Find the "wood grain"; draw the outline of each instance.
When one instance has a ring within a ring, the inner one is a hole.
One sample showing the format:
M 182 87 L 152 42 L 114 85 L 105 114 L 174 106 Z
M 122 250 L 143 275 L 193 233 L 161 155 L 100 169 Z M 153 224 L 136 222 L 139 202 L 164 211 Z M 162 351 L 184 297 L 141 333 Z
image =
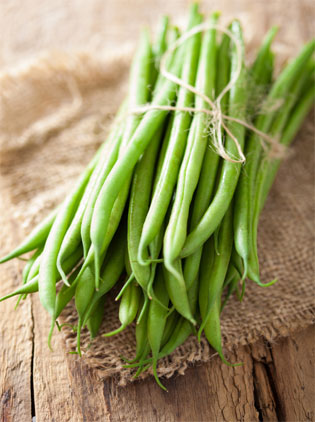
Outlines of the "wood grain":
M 1 303 L 0 330 L 0 422 L 8 422 L 22 420 L 31 421 L 32 409 L 31 384 L 33 348 L 33 321 L 30 301 L 23 301 L 18 309 L 14 311 L 14 307 L 16 299 L 11 299 Z M 8 271 L 0 272 L 0 297 L 11 291 L 13 287 L 20 283 L 21 277 L 21 263 L 15 262 L 12 266 L 12 263 L 2 264 L 7 267 Z M 8 225 L 7 215 L 3 206 L 5 202 L 0 202 L 0 226 L 4 235 L 2 242 L 6 244 L 0 244 L 0 250 L 7 250 L 16 243 L 18 236 L 16 229 L 12 223 Z M 10 274 L 10 278 L 4 277 L 4 274 Z
M 217 357 L 207 364 L 188 369 L 184 377 L 179 376 L 164 382 L 169 391 L 168 393 L 162 392 L 152 379 L 119 389 L 112 380 L 104 383 L 104 394 L 110 413 L 110 421 L 178 421 L 278 421 L 299 422 L 312 420 L 314 405 L 312 401 L 314 394 L 314 379 L 311 364 L 313 356 L 315 326 L 312 326 L 303 332 L 295 334 L 289 339 L 283 339 L 271 346 L 263 341 L 250 347 L 239 348 L 234 356 L 230 356 L 231 361 L 244 361 L 243 367 L 230 368 L 221 363 Z M 292 365 L 293 360 L 297 363 Z
M 103 395 L 103 384 L 89 371 L 86 368 L 78 356 L 67 354 L 61 333 L 55 332 L 53 339 L 53 351 L 49 351 L 47 343 L 47 336 L 50 326 L 50 321 L 48 315 L 42 311 L 38 297 L 34 297 L 32 301 L 33 305 L 35 322 L 34 333 L 34 340 L 35 344 L 34 355 L 34 394 L 36 421 L 47 422 L 64 422 L 103 421 L 107 414 L 107 407 Z

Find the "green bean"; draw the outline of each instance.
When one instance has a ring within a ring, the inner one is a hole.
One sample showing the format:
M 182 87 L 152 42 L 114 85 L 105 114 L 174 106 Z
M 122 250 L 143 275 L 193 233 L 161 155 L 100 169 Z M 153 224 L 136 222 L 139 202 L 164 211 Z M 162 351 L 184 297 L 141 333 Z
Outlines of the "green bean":
M 47 238 L 41 259 L 39 271 L 39 292 L 40 300 L 45 309 L 53 316 L 54 312 L 56 296 L 56 289 L 55 282 L 57 274 L 57 268 L 56 266 L 57 258 L 62 241 L 77 207 L 96 162 L 95 157 L 80 178 L 73 193 L 67 197 L 58 213 Z
M 64 284 L 63 284 L 56 297 L 56 301 L 54 319 L 56 320 L 60 315 L 63 310 L 73 297 L 75 293 L 76 286 L 74 282 L 79 270 L 79 268 L 78 268 L 70 275 L 69 280 L 70 287 Z
M 42 252 L 42 248 L 38 248 L 32 256 L 27 262 L 23 270 L 22 277 L 23 277 L 22 282 L 22 284 L 25 284 L 29 278 L 29 273 L 30 275 L 33 266 L 37 259 L 41 254 Z
M 222 221 L 220 228 L 218 240 L 218 250 L 219 254 L 215 254 L 213 264 L 210 268 L 205 263 L 200 273 L 201 277 L 200 284 L 207 283 L 208 289 L 206 312 L 203 312 L 202 319 L 202 323 L 197 334 L 199 339 L 210 315 L 213 307 L 215 303 L 218 299 L 221 293 L 224 282 L 230 261 L 233 243 L 233 205 L 231 204 Z M 203 289 L 200 288 L 199 298 L 203 293 Z M 208 257 L 209 262 L 212 261 Z M 204 297 L 202 300 L 206 300 Z
M 148 308 L 147 306 L 144 314 L 139 323 L 136 324 L 136 354 L 134 360 L 135 361 L 139 360 L 143 354 L 146 349 L 148 348 L 147 331 L 147 326 L 149 307 Z
M 230 261 L 228 269 L 223 286 L 223 288 L 227 287 L 229 283 L 233 280 L 236 275 L 240 278 L 242 273 L 239 273 L 239 272 L 235 266 L 232 261 L 232 256 Z M 233 252 L 232 253 L 233 255 Z
M 38 292 L 38 286 L 39 276 L 37 273 L 31 280 L 27 280 L 27 283 L 23 285 L 19 288 L 13 292 L 1 298 L 0 297 L 0 302 L 11 297 L 21 294 L 27 294 L 31 293 Z M 71 271 L 72 269 L 82 256 L 82 249 L 78 247 L 78 250 L 71 256 L 67 259 L 65 263 L 65 267 L 67 272 Z M 55 284 L 58 280 L 58 277 L 60 277 L 59 273 L 56 273 Z
M 155 237 L 149 245 L 150 259 L 144 262 L 146 265 L 150 263 L 150 278 L 148 283 L 147 290 L 149 298 L 159 302 L 154 292 L 153 286 L 157 264 L 158 259 L 162 248 L 165 229 L 165 219 L 159 231 Z M 171 115 L 168 123 L 166 132 L 159 155 L 159 159 L 157 165 L 155 173 L 155 177 L 153 185 L 153 195 L 154 195 L 157 185 L 159 179 L 161 174 L 164 162 L 166 158 L 166 153 L 169 142 L 174 119 L 174 115 Z M 160 303 L 161 307 L 163 305 Z
M 99 301 L 95 310 L 88 320 L 87 323 L 88 331 L 89 329 L 91 339 L 94 339 L 97 335 L 101 326 L 102 321 L 104 316 L 105 309 L 104 307 L 106 299 L 104 295 Z
M 164 307 L 167 307 L 169 301 L 169 297 L 166 290 L 165 285 L 162 268 L 160 267 L 157 272 L 155 283 L 155 293 L 160 302 L 165 306 L 161 307 L 159 303 L 153 301 L 150 303 L 148 316 L 147 327 L 147 332 L 148 340 L 152 351 L 153 365 L 152 363 L 153 373 L 157 383 L 162 389 L 166 390 L 159 380 L 157 373 L 157 362 L 164 330 L 166 322 L 166 318 L 167 312 Z
M 28 281 L 34 277 L 36 275 L 38 275 L 39 271 L 40 263 L 42 255 L 42 251 L 41 250 L 41 254 L 38 255 L 35 260 L 31 268 L 30 269 L 29 273 L 27 277 L 27 281 Z
M 250 262 L 249 274 L 252 279 L 258 283 L 259 281 L 259 265 L 257 251 L 257 232 L 259 217 L 262 208 L 277 171 L 280 164 L 280 160 L 272 160 L 267 157 L 262 160 L 262 161 L 257 174 L 257 182 L 253 211 L 251 247 L 252 252 Z M 307 70 L 300 77 L 291 91 L 291 97 L 286 103 L 281 112 L 275 120 L 272 126 L 271 132 L 273 136 L 279 136 L 282 132 L 286 124 L 290 124 L 290 117 L 291 111 L 300 93 L 305 80 L 309 74 Z M 312 90 L 310 90 L 311 94 L 307 94 L 306 106 L 302 106 L 301 116 L 295 124 L 294 129 L 297 131 L 305 115 L 311 106 L 314 96 Z M 293 139 L 293 137 L 281 137 L 281 143 L 288 146 Z
M 107 231 L 111 212 L 114 203 L 121 189 L 130 176 L 135 165 L 159 127 L 163 124 L 167 115 L 167 111 L 161 110 L 150 110 L 145 113 L 140 123 L 128 144 L 124 153 L 118 160 L 111 171 L 102 188 L 96 202 L 93 214 L 91 226 L 91 238 L 94 250 L 95 271 L 97 275 L 99 264 L 99 256 L 104 247 L 104 237 Z M 152 104 L 155 105 L 166 105 L 175 98 L 175 92 L 176 84 L 169 80 L 165 80 L 163 87 L 154 98 Z M 171 67 L 170 71 L 178 76 L 181 69 L 183 49 L 179 49 L 180 54 L 175 54 L 175 59 Z
M 179 173 L 174 203 L 168 225 L 165 233 L 163 253 L 164 253 L 164 263 L 167 269 L 171 272 L 175 279 L 180 279 L 181 275 L 175 269 L 174 262 L 179 256 L 186 239 L 189 210 L 193 195 L 199 179 L 201 167 L 207 144 L 207 137 L 205 132 L 207 129 L 207 121 L 203 113 L 196 113 L 192 121 L 187 141 L 187 144 Z M 215 89 L 216 49 L 216 29 L 210 29 L 205 33 L 201 48 L 196 81 L 196 89 L 209 97 L 213 98 Z M 200 97 L 196 95 L 195 104 L 197 108 L 209 108 L 209 105 Z M 218 13 L 214 13 L 211 18 L 211 23 L 215 25 L 219 17 Z
M 312 64 L 309 66 L 305 66 L 305 71 L 299 74 L 299 79 L 292 85 L 292 78 L 298 76 L 291 70 L 291 76 L 288 80 L 291 85 L 291 89 L 290 96 L 283 107 L 282 106 L 273 120 L 270 130 L 272 137 L 279 137 L 288 119 L 291 110 L 294 105 L 297 96 L 300 94 L 305 82 L 312 71 Z M 251 249 L 251 253 L 249 259 L 249 265 L 248 274 L 251 279 L 260 285 L 267 285 L 273 284 L 274 281 L 265 284 L 261 283 L 259 275 L 259 264 L 256 245 L 257 239 L 257 228 L 259 216 L 259 203 L 253 202 L 254 205 L 251 208 L 250 233 L 250 237 L 249 241 Z M 296 61 L 286 66 L 294 69 L 293 63 L 299 63 L 298 59 L 301 58 L 301 54 Z M 252 190 L 252 201 L 255 201 L 255 192 Z M 259 178 L 259 170 L 256 178 Z M 255 188 L 255 190 L 259 192 L 259 188 Z M 261 162 L 265 162 L 263 158 Z M 253 185 L 252 189 L 254 189 Z
M 138 261 L 145 264 L 145 252 L 150 243 L 154 240 L 160 230 L 172 197 L 180 165 L 184 152 L 188 134 L 188 130 L 191 122 L 191 117 L 189 113 L 179 111 L 174 114 L 170 128 L 169 142 L 167 147 L 165 159 L 160 162 L 162 166 L 160 172 L 160 176 L 156 178 L 156 185 L 148 213 L 144 223 L 140 243 L 138 257 Z M 186 41 L 187 51 L 184 61 L 181 75 L 181 79 L 185 82 L 193 85 L 195 81 L 201 41 L 201 36 L 198 34 Z M 180 86 L 176 107 L 185 107 L 190 106 L 193 101 L 193 94 L 187 89 Z M 195 19 L 191 22 L 191 26 L 200 23 L 200 15 L 197 13 Z
M 167 43 L 168 46 L 171 46 L 180 35 L 180 30 L 176 27 L 171 27 L 168 32 L 168 36 Z M 161 89 L 163 89 L 163 86 L 165 82 L 165 77 L 160 73 L 159 73 L 155 82 L 154 88 L 153 90 L 152 97 L 154 98 Z M 167 70 L 171 65 L 174 58 L 174 54 L 171 54 L 167 57 L 166 62 L 166 66 Z
M 185 342 L 185 341 L 193 331 L 193 327 L 191 323 L 185 318 L 179 315 L 174 311 L 168 318 L 163 336 L 162 346 L 163 346 L 159 354 L 159 359 L 164 357 L 172 353 L 177 347 Z M 188 291 L 189 304 L 193 314 L 195 313 L 196 309 L 197 302 L 198 296 L 198 286 L 199 288 L 198 277 L 196 279 Z M 176 315 L 175 323 L 175 327 L 173 330 L 173 325 L 174 321 L 170 320 L 172 316 L 172 315 Z M 142 363 L 145 364 L 151 362 L 148 360 Z M 168 327 L 168 322 L 170 319 L 169 325 Z
M 109 249 L 101 271 L 100 284 L 99 290 L 94 292 L 93 296 L 85 312 L 84 317 L 82 324 L 85 325 L 89 317 L 93 312 L 100 298 L 106 294 L 118 281 L 124 269 L 124 259 L 126 247 L 126 242 L 125 240 L 126 232 L 124 228 L 120 228 L 113 239 L 111 246 Z
M 76 285 L 75 294 L 75 303 L 76 309 L 80 318 L 82 319 L 87 308 L 93 295 L 95 287 L 94 280 L 94 275 L 91 268 L 87 267 L 86 271 L 82 275 Z
M 211 309 L 209 316 L 207 317 L 207 321 L 204 328 L 205 335 L 209 343 L 217 352 L 223 362 L 229 366 L 238 366 L 241 364 L 237 364 L 231 365 L 226 359 L 223 353 L 222 346 L 221 334 L 220 317 L 221 305 L 220 301 L 220 297 L 217 298 Z
M 253 79 L 254 84 L 254 88 L 261 85 L 265 86 L 271 81 L 272 71 L 273 67 L 266 67 L 266 61 L 270 65 L 270 61 L 273 61 L 270 49 L 272 43 L 278 31 L 278 27 L 274 26 L 269 30 L 264 39 L 257 54 L 256 58 L 250 70 L 250 74 Z
M 128 101 L 131 109 L 144 104 L 148 101 L 149 97 L 150 71 L 151 53 L 151 49 L 148 32 L 143 30 L 138 50 L 133 61 L 130 75 Z M 100 202 L 106 207 L 107 200 L 102 193 L 107 182 L 107 178 L 95 202 L 95 207 L 92 214 L 90 233 L 91 239 L 94 246 L 95 282 L 97 289 L 99 284 L 99 274 L 100 264 L 99 259 L 100 255 L 106 248 L 105 234 L 108 234 L 108 227 L 111 218 L 109 213 L 106 228 L 103 234 L 102 238 L 94 232 L 95 220 L 94 216 L 96 216 L 96 225 L 98 225 L 98 220 L 101 216 L 100 211 L 97 212 L 98 206 Z M 118 161 L 124 156 L 130 142 L 142 118 L 140 115 L 131 114 L 127 119 L 124 133 L 120 149 Z M 112 197 L 113 201 L 111 205 L 117 208 L 115 213 L 122 214 L 129 192 L 131 180 L 131 171 L 124 180 L 120 187 L 116 192 L 116 202 L 114 197 Z M 93 241 L 93 237 L 92 232 L 98 240 L 98 242 Z
M 313 53 L 315 42 L 311 41 L 303 47 L 300 53 L 295 59 L 291 61 L 281 73 L 273 85 L 266 101 L 267 105 L 278 100 L 283 100 L 288 94 L 292 86 Z M 252 204 L 254 204 L 255 181 L 258 167 L 261 156 L 262 149 L 258 135 L 251 135 L 248 141 L 249 142 L 248 147 L 251 153 L 247 160 L 247 175 L 249 182 L 249 191 L 248 196 L 249 206 L 249 228 L 249 244 L 252 245 L 254 244 L 252 229 L 252 225 L 254 209 Z M 272 109 L 272 111 L 259 116 L 255 125 L 260 130 L 267 132 L 270 130 L 272 123 L 277 115 L 281 112 L 281 106 L 279 111 Z M 248 271 L 249 277 L 262 286 L 258 274 L 259 271 L 257 267 L 258 261 L 255 256 L 250 255 L 251 267 Z M 256 268 L 252 267 L 256 264 Z
M 91 176 L 74 217 L 65 235 L 61 245 L 57 260 L 57 267 L 64 281 L 67 282 L 66 277 L 62 269 L 62 263 L 78 246 L 82 240 L 84 256 L 86 256 L 87 249 L 89 246 L 89 242 L 86 238 L 86 230 L 87 208 L 93 200 L 90 196 L 95 196 L 95 192 L 102 182 L 103 178 L 105 178 L 116 159 L 121 139 L 121 132 L 122 130 L 120 120 L 126 109 L 126 101 L 124 101 L 118 113 L 112 128 L 108 137 L 104 144 L 99 160 Z M 84 225 L 82 228 L 82 223 L 85 216 Z
M 103 335 L 103 336 L 107 337 L 115 335 L 119 333 L 125 329 L 128 325 L 132 323 L 136 316 L 139 308 L 140 300 L 140 295 L 141 289 L 135 284 L 130 284 L 125 291 L 122 296 L 119 309 L 119 317 L 121 324 L 119 328 Z
M 153 67 L 151 70 L 151 86 L 154 87 L 159 74 L 160 62 L 161 58 L 165 52 L 167 47 L 167 35 L 169 24 L 169 20 L 167 16 L 163 16 L 160 21 L 156 41 L 152 47 L 153 58 L 154 60 Z
M 146 104 L 149 98 L 149 92 L 150 76 L 152 55 L 149 35 L 147 29 L 142 30 L 139 44 L 131 66 L 129 81 L 128 100 L 128 105 L 130 110 L 138 106 Z M 126 126 L 123 137 L 121 149 L 123 152 L 129 142 L 141 120 L 141 115 L 135 114 L 129 114 L 126 119 Z
M 221 313 L 230 297 L 234 292 L 237 288 L 239 282 L 241 281 L 243 272 L 243 267 L 241 272 L 237 269 L 233 263 L 233 256 L 234 250 L 233 250 L 227 273 L 224 282 L 222 290 L 223 290 L 227 288 L 227 293 L 221 306 Z M 243 280 L 241 293 L 238 298 L 241 301 L 245 292 L 245 280 Z
M 206 337 L 209 342 L 212 346 L 219 354 L 222 360 L 226 363 L 228 363 L 224 357 L 222 352 L 220 330 L 220 319 L 218 319 L 218 305 L 220 305 L 220 297 L 216 292 L 211 292 L 210 284 L 217 281 L 217 276 L 221 279 L 219 284 L 223 284 L 222 277 L 225 277 L 225 274 L 218 272 L 218 255 L 216 255 L 214 248 L 214 242 L 212 237 L 204 245 L 201 265 L 199 295 L 199 304 L 202 321 L 202 325 L 200 329 L 204 328 Z M 231 214 L 228 219 L 225 217 L 222 223 L 220 232 L 222 233 L 224 229 L 232 228 L 231 220 L 232 216 Z M 209 302 L 212 302 L 211 309 L 209 313 Z M 225 245 L 220 242 L 220 246 L 222 249 Z
M 314 93 L 312 89 L 309 89 L 298 103 L 292 113 L 281 138 L 281 144 L 288 146 L 293 141 L 300 127 L 310 110 L 314 102 Z M 259 171 L 257 179 L 258 179 L 257 196 L 261 197 L 259 209 L 261 211 L 265 202 L 281 162 L 280 158 L 275 160 L 268 162 L 264 162 L 264 164 Z M 265 180 L 260 181 L 260 177 Z
M 75 290 L 75 306 L 79 316 L 77 330 L 77 352 L 81 357 L 81 349 L 80 344 L 81 332 L 83 325 L 83 320 L 85 312 L 88 307 L 93 295 L 95 287 L 94 276 L 92 269 L 88 266 L 85 271 L 81 275 L 77 282 L 72 283 L 76 285 Z
M 13 292 L 7 295 L 0 298 L 0 302 L 17 295 L 21 295 L 26 294 L 33 293 L 38 291 L 38 275 L 33 278 L 33 279 L 29 281 L 25 284 L 21 286 Z
M 185 257 L 197 250 L 211 235 L 216 229 L 222 220 L 231 202 L 237 183 L 241 167 L 241 163 L 224 160 L 222 165 L 221 174 L 217 189 L 214 197 L 210 205 L 197 226 L 188 236 L 180 256 Z M 246 97 L 244 62 L 242 57 L 242 69 L 237 81 L 230 91 L 229 106 L 229 115 L 244 120 L 245 115 Z M 241 148 L 244 146 L 244 137 L 245 131 L 243 126 L 237 123 L 230 122 L 229 128 L 236 137 Z M 227 136 L 225 148 L 229 155 L 233 157 L 237 157 L 237 148 L 232 138 Z M 235 47 L 233 45 L 231 59 L 231 78 L 234 77 L 238 64 L 239 58 Z M 238 21 L 233 21 L 231 25 L 231 30 L 243 47 L 242 31 Z
M 37 250 L 27 262 L 23 270 L 22 277 L 22 283 L 23 285 L 27 283 L 30 272 L 31 271 L 33 266 L 37 259 L 40 255 L 42 251 L 41 247 L 40 249 Z M 26 299 L 27 295 L 26 294 L 24 295 L 20 295 L 16 304 L 16 308 L 17 308 L 22 298 L 25 299 Z M 31 276 L 30 279 L 32 278 Z
M 184 279 L 182 273 L 182 266 L 181 261 L 178 260 L 173 263 L 177 274 L 181 274 L 181 277 L 177 278 L 164 266 L 164 273 L 166 288 L 172 303 L 177 311 L 194 325 L 197 324 L 193 316 L 190 308 L 187 290 Z
M 114 204 L 109 223 L 109 228 L 103 245 L 103 249 L 106 250 L 107 246 L 113 235 L 120 220 L 120 216 L 123 210 L 129 191 L 129 187 L 131 180 L 130 176 L 125 183 L 116 200 Z M 140 78 L 138 81 L 134 80 L 140 90 L 147 93 L 147 83 L 144 83 L 143 79 Z M 91 250 L 89 255 L 86 260 L 86 266 L 94 259 L 95 255 L 94 250 Z M 131 130 L 136 127 L 135 122 L 138 121 L 133 119 L 132 121 L 135 125 L 129 127 L 129 134 L 131 134 Z M 124 143 L 126 144 L 128 141 L 128 136 L 124 135 L 125 138 Z M 141 101 L 141 96 L 140 98 L 138 94 L 138 101 Z M 143 57 L 146 61 L 147 64 L 147 57 Z M 142 95 L 142 101 L 145 95 Z M 98 274 L 96 274 L 96 278 L 98 279 Z M 135 79 L 136 77 L 135 73 L 134 75 Z
M 249 192 L 250 180 L 249 176 L 251 155 L 253 155 L 253 151 L 256 147 L 255 143 L 249 141 L 245 146 L 245 153 L 247 160 L 242 168 L 235 194 L 234 232 L 234 237 L 235 247 L 239 255 L 242 257 L 244 265 L 244 271 L 242 276 L 243 280 L 246 278 L 248 270 L 248 263 L 250 252 L 249 236 L 250 230 L 250 210 L 251 204 Z M 261 46 L 251 70 L 251 76 L 253 79 L 254 85 L 253 89 L 256 96 L 257 86 L 264 86 L 271 81 L 272 75 L 272 68 L 266 69 L 266 63 L 271 54 L 270 47 L 274 37 L 277 32 L 277 27 L 273 27 L 266 36 Z
M 137 262 L 137 256 L 140 238 L 143 225 L 147 212 L 150 200 L 152 187 L 152 180 L 153 178 L 158 149 L 162 138 L 162 126 L 154 136 L 151 142 L 136 166 L 133 177 L 130 197 L 129 201 L 128 224 L 128 250 L 131 267 L 137 281 L 146 293 L 147 291 L 147 286 L 150 276 L 150 269 L 148 266 L 144 266 Z
M 190 224 L 190 232 L 196 227 L 209 205 L 214 192 L 216 177 L 218 169 L 220 156 L 213 150 L 213 145 L 209 145 L 206 150 L 203 161 L 199 180 L 194 199 Z M 217 59 L 216 97 L 220 94 L 229 81 L 230 65 L 229 53 L 230 43 L 229 37 L 224 33 L 219 49 Z M 202 252 L 202 246 L 197 251 L 186 258 L 184 264 L 184 278 L 188 289 L 197 277 L 199 269 Z M 228 94 L 225 94 L 221 102 L 221 106 L 223 110 L 226 108 L 228 101 Z
M 100 174 L 99 174 L 88 201 L 82 220 L 80 230 L 83 247 L 84 255 L 85 259 L 87 257 L 88 251 L 91 243 L 90 238 L 90 230 L 91 220 L 95 203 L 97 199 L 100 190 L 109 173 L 117 159 L 119 150 L 121 144 L 123 132 L 123 126 L 116 128 L 110 135 L 108 142 L 111 147 L 106 161 L 103 166 Z
M 44 244 L 47 236 L 52 226 L 58 212 L 60 208 L 56 208 L 38 225 L 32 231 L 24 240 L 20 245 L 7 255 L 0 260 L 0 264 L 8 261 L 19 256 L 38 248 L 41 248 Z

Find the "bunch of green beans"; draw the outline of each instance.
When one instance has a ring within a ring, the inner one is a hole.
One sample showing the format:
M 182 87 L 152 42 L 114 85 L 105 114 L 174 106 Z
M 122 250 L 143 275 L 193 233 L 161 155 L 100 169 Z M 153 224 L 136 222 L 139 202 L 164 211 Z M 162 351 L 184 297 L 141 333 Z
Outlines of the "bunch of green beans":
M 270 286 L 275 280 L 265 283 L 260 280 L 257 250 L 257 232 L 259 217 L 280 164 L 280 158 L 273 158 L 271 144 L 264 148 L 259 133 L 245 127 L 241 122 L 249 123 L 286 147 L 290 145 L 314 101 L 314 41 L 310 41 L 276 78 L 273 74 L 274 58 L 271 45 L 278 29 L 272 28 L 264 39 L 253 64 L 246 67 L 242 26 L 234 19 L 222 36 L 218 29 L 219 13 L 213 13 L 205 30 L 184 35 L 204 21 L 195 3 L 190 9 L 187 29 L 181 34 L 179 29 L 170 25 L 168 18 L 163 18 L 156 39 L 152 44 L 147 30 L 143 30 L 131 67 L 129 89 L 108 137 L 61 205 L 30 233 L 21 245 L 1 259 L 0 264 L 32 251 L 23 271 L 22 286 L 0 300 L 19 295 L 18 303 L 30 293 L 39 292 L 40 301 L 52 318 L 49 342 L 59 316 L 73 297 L 78 316 L 77 331 L 77 353 L 81 354 L 80 339 L 81 330 L 87 327 L 92 339 L 98 335 L 104 315 L 108 294 L 116 285 L 120 326 L 102 335 L 109 336 L 118 334 L 135 321 L 136 353 L 134 359 L 126 360 L 126 367 L 137 368 L 136 376 L 151 367 L 158 384 L 164 388 L 157 376 L 157 361 L 171 353 L 192 334 L 204 335 L 226 364 L 221 338 L 220 314 L 233 293 L 241 301 L 245 290 L 245 280 L 249 279 L 261 286 Z M 223 133 L 225 150 L 229 157 L 239 157 L 234 137 L 247 158 L 245 163 L 221 158 L 215 147 L 214 122 L 204 110 L 210 110 L 210 104 L 199 93 L 214 101 L 231 81 L 235 81 L 220 101 L 222 112 L 238 121 L 227 121 L 227 133 Z M 160 61 L 169 48 L 181 35 L 185 36 L 175 49 L 169 50 L 165 64 L 168 71 L 185 83 L 179 86 L 161 72 Z M 149 104 L 150 108 L 140 113 L 133 111 Z M 196 113 L 188 112 L 184 108 L 197 108 Z M 257 90 L 263 93 L 255 104 Z M 189 86 L 195 87 L 198 93 L 192 91 Z

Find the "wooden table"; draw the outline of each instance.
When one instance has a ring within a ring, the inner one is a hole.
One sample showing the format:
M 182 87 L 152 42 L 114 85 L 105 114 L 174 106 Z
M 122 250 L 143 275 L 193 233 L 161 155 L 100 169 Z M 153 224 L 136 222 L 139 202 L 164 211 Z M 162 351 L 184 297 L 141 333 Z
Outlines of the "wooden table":
M 38 298 L 34 298 L 24 302 L 18 311 L 13 311 L 13 301 L 2 304 L 0 324 L 1 341 L 0 368 L 0 422 L 24 422 L 31 421 L 31 416 L 36 416 L 36 422 L 127 421 L 147 422 L 154 421 L 179 421 L 183 422 L 202 421 L 294 421 L 298 422 L 314 420 L 314 326 L 271 344 L 262 341 L 252 346 L 239 348 L 235 353 L 235 360 L 244 362 L 243 367 L 229 368 L 217 358 L 208 363 L 189 368 L 184 376 L 176 376 L 164 382 L 169 392 L 163 392 L 151 378 L 141 382 L 137 382 L 123 388 L 118 388 L 113 379 L 101 383 L 77 357 L 66 353 L 61 334 L 54 337 L 54 352 L 49 352 L 47 345 L 47 334 L 49 327 L 49 320 L 39 305 Z
M 217 357 L 209 363 L 189 368 L 184 376 L 177 376 L 165 382 L 169 392 L 165 393 L 158 387 L 153 379 L 135 383 L 124 388 L 118 388 L 113 380 L 99 382 L 93 373 L 88 371 L 79 359 L 66 353 L 61 336 L 55 336 L 53 352 L 49 352 L 46 339 L 50 321 L 39 305 L 38 298 L 34 297 L 24 302 L 18 310 L 14 311 L 14 300 L 0 304 L 0 421 L 5 422 L 26 422 L 36 415 L 36 422 L 97 421 L 179 421 L 308 421 L 314 418 L 314 326 L 269 345 L 263 340 L 254 346 L 238 348 L 234 361 L 244 361 L 243 367 L 230 368 L 222 364 Z M 177 0 L 171 5 L 163 0 L 151 1 L 148 8 L 148 0 L 137 0 L 134 15 L 137 19 L 130 19 L 130 2 L 126 0 L 107 1 L 99 0 L 65 2 L 61 0 L 29 0 L 23 9 L 19 0 L 0 3 L 0 25 L 3 34 L 0 52 L 0 62 L 2 69 L 14 66 L 18 61 L 51 48 L 94 48 L 118 45 L 127 39 L 135 38 L 142 23 L 155 23 L 156 16 L 152 11 L 153 6 L 159 15 L 175 8 L 181 9 L 188 1 Z M 249 13 L 249 8 L 260 8 L 262 21 L 268 26 L 278 20 L 270 5 L 295 11 L 286 40 L 289 45 L 295 35 L 293 28 L 299 28 L 302 38 L 309 38 L 310 24 L 304 26 L 302 19 L 310 21 L 313 10 L 308 0 L 299 1 L 257 0 L 215 0 L 207 2 L 214 8 L 228 9 L 233 13 Z M 12 280 L 4 280 L 0 288 L 0 294 L 9 291 L 14 279 L 21 276 L 13 265 L 12 270 Z

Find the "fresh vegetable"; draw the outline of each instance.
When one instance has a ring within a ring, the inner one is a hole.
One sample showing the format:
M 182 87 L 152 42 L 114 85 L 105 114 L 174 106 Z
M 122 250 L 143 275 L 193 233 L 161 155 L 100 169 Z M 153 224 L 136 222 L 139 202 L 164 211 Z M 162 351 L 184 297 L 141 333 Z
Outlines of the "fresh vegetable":
M 119 327 L 108 327 L 102 336 L 123 335 L 124 329 L 135 321 L 136 352 L 134 357 L 125 357 L 125 367 L 134 368 L 136 377 L 151 366 L 158 384 L 164 388 L 158 377 L 158 360 L 170 354 L 193 333 L 200 338 L 203 331 L 209 343 L 227 364 L 221 337 L 220 314 L 234 294 L 241 301 L 245 293 L 245 280 L 249 279 L 262 286 L 270 286 L 274 281 L 263 283 L 260 279 L 257 249 L 259 217 L 281 162 L 281 152 L 290 145 L 314 102 L 314 40 L 306 44 L 296 58 L 290 61 L 274 81 L 272 43 L 278 28 L 272 28 L 264 39 L 253 64 L 247 69 L 245 63 L 245 46 L 240 22 L 234 19 L 224 32 L 218 27 L 219 13 L 214 13 L 205 21 L 194 3 L 190 9 L 187 28 L 182 34 L 163 17 L 156 41 L 152 43 L 148 30 L 143 30 L 131 68 L 128 93 L 113 124 L 108 137 L 62 204 L 37 226 L 18 247 L 1 259 L 0 264 L 32 251 L 23 271 L 22 285 L 3 297 L 0 301 L 19 295 L 18 302 L 29 294 L 39 292 L 40 301 L 52 318 L 49 342 L 54 328 L 68 303 L 74 298 L 78 319 L 77 328 L 77 353 L 81 354 L 81 331 L 87 327 L 92 342 L 101 329 L 109 292 L 116 286 L 115 295 L 119 305 Z

